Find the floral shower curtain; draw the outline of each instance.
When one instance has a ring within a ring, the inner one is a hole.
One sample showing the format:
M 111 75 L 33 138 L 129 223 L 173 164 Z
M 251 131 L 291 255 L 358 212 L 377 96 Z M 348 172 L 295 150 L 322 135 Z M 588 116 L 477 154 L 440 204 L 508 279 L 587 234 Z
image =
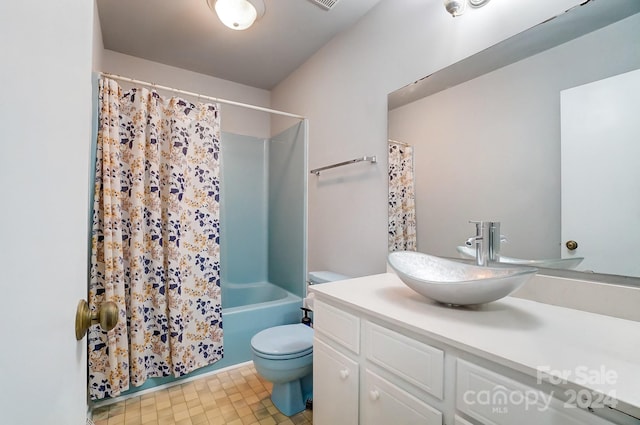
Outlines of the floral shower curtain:
M 93 325 L 89 332 L 89 386 L 91 399 L 117 396 L 131 385 L 140 386 L 148 377 L 172 375 L 179 376 L 219 360 L 223 355 L 220 283 L 219 209 L 219 173 L 220 131 L 218 106 L 211 104 L 193 104 L 178 98 L 164 99 L 154 91 L 135 89 L 124 92 L 115 81 L 104 78 L 100 81 L 100 107 L 92 232 L 92 244 L 89 303 L 94 312 L 103 301 L 113 300 L 119 307 L 119 324 L 108 333 Z
M 416 251 L 416 223 L 413 164 L 413 147 L 390 141 L 388 145 L 389 177 L 389 205 L 388 210 L 389 220 L 388 243 L 389 251 L 406 250 Z

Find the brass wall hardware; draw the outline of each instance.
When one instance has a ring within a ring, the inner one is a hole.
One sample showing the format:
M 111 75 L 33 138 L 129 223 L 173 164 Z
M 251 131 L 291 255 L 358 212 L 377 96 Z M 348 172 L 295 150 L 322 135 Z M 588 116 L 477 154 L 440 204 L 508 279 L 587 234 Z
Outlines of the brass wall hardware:
M 578 248 L 578 244 L 576 241 L 570 240 L 566 242 L 566 247 L 570 250 L 574 250 Z
M 106 331 L 112 330 L 118 322 L 119 310 L 117 304 L 111 301 L 107 301 L 100 305 L 98 312 L 92 315 L 88 303 L 84 300 L 80 300 L 77 307 L 75 325 L 75 334 L 77 340 L 81 340 L 84 336 L 92 324 L 97 323 Z

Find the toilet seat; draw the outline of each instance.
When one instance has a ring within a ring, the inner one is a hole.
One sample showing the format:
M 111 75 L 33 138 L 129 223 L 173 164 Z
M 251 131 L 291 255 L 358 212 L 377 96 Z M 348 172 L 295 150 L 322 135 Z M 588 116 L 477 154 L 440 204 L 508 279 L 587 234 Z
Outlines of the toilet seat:
M 285 325 L 269 328 L 259 332 L 251 338 L 251 346 L 255 354 L 260 357 L 268 359 L 276 359 L 283 360 L 301 357 L 312 353 L 313 349 L 313 330 L 308 326 L 301 324 L 294 324 L 292 325 Z

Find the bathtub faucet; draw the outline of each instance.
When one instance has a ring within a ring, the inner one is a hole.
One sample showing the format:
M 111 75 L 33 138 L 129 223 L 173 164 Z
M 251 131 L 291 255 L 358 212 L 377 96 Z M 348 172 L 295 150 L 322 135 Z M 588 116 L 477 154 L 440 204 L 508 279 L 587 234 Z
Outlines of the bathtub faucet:
M 490 261 L 496 262 L 499 261 L 500 251 L 500 245 L 502 238 L 500 234 L 500 222 L 490 221 L 469 221 L 476 225 L 476 235 L 466 240 L 466 246 L 475 246 L 477 266 L 487 266 Z

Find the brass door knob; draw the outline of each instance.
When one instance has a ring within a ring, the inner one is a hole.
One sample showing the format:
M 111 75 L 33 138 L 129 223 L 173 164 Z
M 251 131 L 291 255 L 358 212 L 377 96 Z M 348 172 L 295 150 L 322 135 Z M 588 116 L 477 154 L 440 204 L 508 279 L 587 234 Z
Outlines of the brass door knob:
M 114 302 L 108 301 L 100 305 L 98 312 L 92 315 L 88 303 L 84 300 L 80 300 L 76 312 L 75 331 L 76 339 L 81 340 L 84 336 L 92 324 L 97 323 L 106 331 L 112 330 L 118 323 L 119 310 L 117 304 Z
M 571 250 L 572 251 L 578 248 L 578 244 L 576 241 L 570 240 L 568 241 L 567 241 L 565 245 L 566 245 L 567 249 Z

